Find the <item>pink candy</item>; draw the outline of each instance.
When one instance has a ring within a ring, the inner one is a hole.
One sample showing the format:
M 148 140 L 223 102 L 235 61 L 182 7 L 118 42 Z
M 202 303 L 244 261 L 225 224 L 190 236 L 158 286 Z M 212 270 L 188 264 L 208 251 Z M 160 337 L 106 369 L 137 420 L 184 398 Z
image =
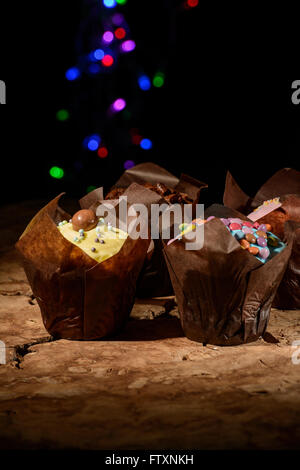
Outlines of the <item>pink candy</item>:
M 265 248 L 261 248 L 259 254 L 260 257 L 264 259 L 267 259 L 269 257 L 270 253 L 269 249 L 266 246 Z
M 252 223 L 247 221 L 243 221 L 242 224 L 244 226 L 252 228 L 253 226 L 253 224 Z
M 246 234 L 249 233 L 253 233 L 252 227 L 251 229 L 249 226 L 243 226 L 242 231 L 244 231 L 242 232 Z
M 230 224 L 229 226 L 230 230 L 241 230 L 241 225 L 238 223 L 233 223 L 235 222 L 231 223 Z

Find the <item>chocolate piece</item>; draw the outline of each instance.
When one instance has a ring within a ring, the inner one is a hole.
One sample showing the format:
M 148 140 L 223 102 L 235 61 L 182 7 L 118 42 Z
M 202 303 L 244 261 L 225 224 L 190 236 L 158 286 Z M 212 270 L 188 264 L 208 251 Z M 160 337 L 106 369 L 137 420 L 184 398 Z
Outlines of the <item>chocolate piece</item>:
M 72 225 L 74 230 L 77 231 L 83 230 L 88 231 L 96 227 L 97 223 L 97 219 L 96 215 L 93 210 L 87 209 L 82 209 L 75 213 L 72 218 Z

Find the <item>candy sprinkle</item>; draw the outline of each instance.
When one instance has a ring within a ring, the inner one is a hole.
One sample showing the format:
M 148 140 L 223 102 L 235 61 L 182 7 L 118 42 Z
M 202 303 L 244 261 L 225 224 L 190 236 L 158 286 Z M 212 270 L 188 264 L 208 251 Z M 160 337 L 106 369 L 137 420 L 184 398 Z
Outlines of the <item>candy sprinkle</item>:
M 96 248 L 94 247 L 92 247 L 91 250 L 92 252 L 96 252 Z
M 101 239 L 100 242 L 102 244 L 106 243 L 105 242 L 105 241 Z

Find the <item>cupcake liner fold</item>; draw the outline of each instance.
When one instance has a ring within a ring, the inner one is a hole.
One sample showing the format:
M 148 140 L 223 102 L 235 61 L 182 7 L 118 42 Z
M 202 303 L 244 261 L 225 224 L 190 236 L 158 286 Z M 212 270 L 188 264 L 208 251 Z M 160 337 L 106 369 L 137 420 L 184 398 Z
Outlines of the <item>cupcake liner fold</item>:
M 287 245 L 285 249 L 267 262 L 263 264 L 251 254 L 241 248 L 238 242 L 229 232 L 223 223 L 217 217 L 204 224 L 204 244 L 202 249 L 193 251 L 185 250 L 184 243 L 177 241 L 169 245 L 164 242 L 164 253 L 178 305 L 182 327 L 186 336 L 190 339 L 199 342 L 217 345 L 235 345 L 254 341 L 265 334 L 269 318 L 271 306 L 278 287 L 283 275 L 291 252 L 293 240 L 293 223 L 288 222 L 286 227 Z M 237 217 L 248 220 L 243 214 L 220 205 L 212 205 L 205 213 L 206 218 L 211 215 L 218 217 Z
M 132 192 L 128 203 L 143 203 L 147 205 L 152 198 L 149 194 L 155 192 L 151 190 L 143 187 L 140 185 L 146 182 L 154 185 L 158 183 L 162 183 L 171 188 L 179 192 L 186 193 L 193 201 L 193 207 L 199 202 L 201 190 L 207 188 L 207 184 L 200 181 L 188 175 L 183 174 L 178 178 L 163 168 L 151 162 L 147 162 L 138 165 L 124 172 L 120 178 L 112 188 L 130 188 Z M 168 270 L 162 252 L 162 244 L 160 239 L 153 240 L 153 248 L 144 265 L 138 281 L 137 296 L 141 298 L 147 298 L 173 295 L 173 290 Z M 156 193 L 156 197 L 155 204 L 165 204 L 168 202 L 161 196 Z M 124 194 L 128 197 L 127 189 Z
M 292 252 L 285 273 L 274 300 L 273 306 L 282 309 L 300 309 L 300 243 L 299 226 L 296 224 L 300 222 L 300 172 L 289 168 L 285 168 L 278 171 L 264 183 L 253 198 L 244 193 L 231 174 L 227 171 L 223 201 L 226 206 L 239 211 L 244 214 L 248 214 L 261 205 L 264 201 L 279 197 L 282 206 L 258 220 L 261 223 L 268 223 L 272 225 L 272 231 L 281 238 L 287 236 L 286 231 L 287 230 L 286 221 L 290 220 L 296 222 L 292 225 L 294 232 L 294 239 Z
M 16 245 L 22 256 L 27 277 L 40 308 L 45 327 L 52 336 L 57 338 L 93 340 L 113 334 L 121 329 L 127 320 L 134 302 L 137 279 L 144 262 L 151 238 L 145 239 L 139 238 L 135 240 L 128 236 L 119 252 L 101 263 L 97 262 L 86 254 L 78 247 L 64 238 L 56 226 L 59 221 L 70 219 L 70 215 L 63 211 L 58 204 L 62 193 L 44 207 L 31 221 L 22 235 Z M 100 191 L 96 190 L 93 195 L 85 199 L 82 207 L 89 208 L 99 202 Z M 147 224 L 146 220 L 141 224 Z

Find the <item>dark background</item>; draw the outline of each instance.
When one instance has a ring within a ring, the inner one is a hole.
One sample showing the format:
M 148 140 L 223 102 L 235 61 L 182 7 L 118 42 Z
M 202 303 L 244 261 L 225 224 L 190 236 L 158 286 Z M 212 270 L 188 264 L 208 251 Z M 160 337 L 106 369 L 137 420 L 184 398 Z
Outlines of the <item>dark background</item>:
M 106 128 L 107 146 L 111 149 L 108 159 L 93 159 L 83 151 L 81 143 L 84 136 L 94 131 L 90 110 L 85 105 L 85 95 L 91 87 L 86 79 L 75 85 L 66 81 L 64 75 L 66 69 L 74 64 L 77 56 L 76 45 L 80 23 L 86 12 L 83 0 L 66 0 L 62 2 L 52 2 L 45 7 L 28 6 L 19 12 L 19 20 L 27 18 L 8 32 L 1 29 L 1 54 L 0 77 L 7 85 L 7 106 L 1 106 L 0 150 L 2 173 L 2 203 L 28 199 L 50 199 L 63 190 L 73 197 L 83 197 L 88 185 L 104 186 L 107 191 L 124 171 L 123 162 L 130 158 L 136 162 L 153 161 L 179 176 L 182 171 L 210 184 L 205 197 L 205 203 L 221 202 L 226 172 L 228 168 L 245 191 L 253 195 L 263 182 L 281 167 L 293 167 L 299 170 L 299 141 L 300 107 L 291 103 L 291 83 L 298 77 L 282 78 L 278 71 L 270 68 L 265 49 L 260 41 L 248 36 L 243 24 L 231 35 L 229 25 L 220 29 L 213 12 L 208 15 L 200 5 L 188 11 L 182 8 L 183 1 L 164 0 L 149 2 L 130 0 L 122 9 L 137 45 L 131 56 L 124 58 L 119 70 L 107 78 L 106 90 L 126 93 L 132 86 L 128 73 L 142 66 L 150 75 L 158 66 L 166 72 L 166 84 L 147 98 L 136 88 L 137 100 L 144 99 L 142 112 L 134 113 L 130 123 L 119 118 Z M 138 127 L 153 140 L 153 150 L 144 151 L 129 144 L 126 136 L 130 127 Z M 57 110 L 71 105 L 75 117 L 64 123 L 59 123 L 55 117 Z M 49 168 L 55 164 L 65 169 L 65 176 L 61 181 L 49 177 Z M 73 172 L 74 162 L 81 159 L 85 164 L 82 172 Z

